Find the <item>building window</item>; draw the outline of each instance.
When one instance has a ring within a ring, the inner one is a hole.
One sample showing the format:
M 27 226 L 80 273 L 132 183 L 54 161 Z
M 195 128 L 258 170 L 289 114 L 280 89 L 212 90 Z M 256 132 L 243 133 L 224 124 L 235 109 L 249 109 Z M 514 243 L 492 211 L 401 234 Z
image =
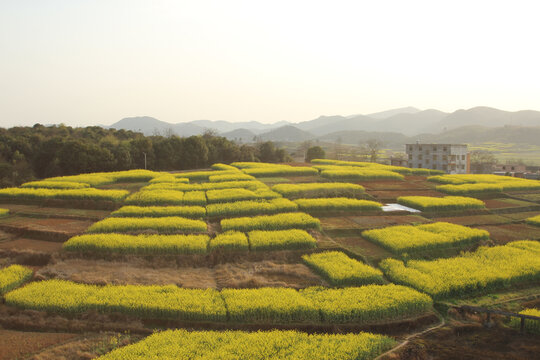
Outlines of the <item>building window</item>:
M 447 155 L 443 155 L 442 157 L 443 161 L 447 161 L 448 160 Z
M 422 151 L 422 146 L 419 146 L 419 151 Z
M 433 160 L 436 161 L 437 159 L 437 155 L 433 155 Z
M 433 148 L 433 151 L 437 151 L 437 147 L 435 145 Z
M 418 156 L 418 160 L 422 160 L 423 158 L 422 154 L 419 154 Z
M 430 154 L 429 150 L 426 149 L 425 154 L 428 155 Z
M 418 164 L 418 168 L 422 168 L 422 165 L 420 164 Z
M 430 162 L 429 158 L 427 159 L 426 160 L 426 164 L 429 164 Z
M 442 167 L 444 171 L 447 171 L 448 167 L 446 164 L 444 165 L 442 166 L 444 167 Z
M 413 151 L 413 147 L 411 145 L 409 148 L 409 151 L 413 152 L 411 151 Z
M 412 160 L 413 157 L 412 154 L 409 154 L 408 156 L 409 160 Z
M 443 147 L 443 151 L 446 152 L 447 150 L 447 148 L 445 147 Z
M 465 160 L 465 155 L 462 155 L 462 160 Z

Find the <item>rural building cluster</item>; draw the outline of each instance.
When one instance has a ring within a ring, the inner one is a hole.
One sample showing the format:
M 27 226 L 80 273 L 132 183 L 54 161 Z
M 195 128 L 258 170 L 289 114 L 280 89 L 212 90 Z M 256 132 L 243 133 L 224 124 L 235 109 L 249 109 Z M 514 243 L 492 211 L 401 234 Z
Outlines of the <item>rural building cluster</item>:
M 465 174 L 470 172 L 470 157 L 468 152 L 468 148 L 466 144 L 426 144 L 416 143 L 416 144 L 406 144 L 406 151 L 408 158 L 408 167 L 413 168 L 423 168 L 433 170 L 441 170 L 450 174 Z

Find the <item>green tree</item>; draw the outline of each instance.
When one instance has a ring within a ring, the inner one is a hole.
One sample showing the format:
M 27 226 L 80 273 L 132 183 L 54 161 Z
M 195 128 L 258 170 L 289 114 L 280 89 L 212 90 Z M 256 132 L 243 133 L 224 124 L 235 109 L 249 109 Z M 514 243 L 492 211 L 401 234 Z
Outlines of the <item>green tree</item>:
M 319 146 L 313 146 L 308 149 L 306 153 L 305 162 L 309 162 L 314 159 L 324 159 L 325 157 L 325 151 Z

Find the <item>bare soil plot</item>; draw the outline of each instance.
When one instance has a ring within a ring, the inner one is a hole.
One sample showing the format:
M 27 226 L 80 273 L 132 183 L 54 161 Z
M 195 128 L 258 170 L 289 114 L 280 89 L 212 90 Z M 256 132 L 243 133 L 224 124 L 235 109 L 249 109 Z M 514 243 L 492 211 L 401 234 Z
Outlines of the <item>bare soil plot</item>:
M 531 193 L 517 194 L 513 193 L 512 196 L 523 200 L 533 202 L 540 203 L 540 193 Z
M 432 189 L 416 190 L 407 190 L 403 189 L 401 190 L 366 190 L 367 193 L 376 199 L 380 201 L 395 202 L 398 197 L 403 196 L 423 196 L 442 197 L 447 195 Z
M 44 207 L 37 205 L 19 204 L 5 203 L 7 204 L 0 204 L 0 208 L 4 208 L 9 209 L 11 214 L 16 214 L 20 216 L 52 218 L 67 218 L 83 220 L 92 220 L 96 221 L 107 217 L 110 213 L 110 211 L 102 210 L 80 209 L 46 207 Z
M 538 211 L 528 211 L 522 212 L 506 213 L 500 215 L 515 221 L 521 221 L 529 218 L 532 217 L 540 215 L 540 210 L 536 210 Z
M 432 222 L 430 220 L 418 215 L 384 215 L 380 216 L 353 216 L 346 218 L 358 225 L 362 229 L 367 229 L 378 228 L 397 225 L 418 224 L 422 224 Z
M 300 263 L 288 263 L 277 260 L 253 262 L 248 261 L 222 264 L 218 264 L 214 267 L 164 267 L 154 268 L 145 266 L 141 261 L 133 260 L 129 262 L 75 259 L 65 259 L 39 269 L 36 273 L 36 279 L 50 279 L 54 278 L 82 283 L 101 285 L 111 284 L 116 285 L 166 285 L 171 284 L 187 288 L 224 288 L 285 287 L 302 288 L 312 286 L 328 286 L 323 280 L 306 266 Z
M 17 234 L 21 236 L 52 241 L 64 241 L 73 236 L 84 232 L 95 221 L 87 220 L 81 220 L 58 218 L 31 218 L 19 216 L 11 216 L 0 219 L 0 229 L 4 231 Z
M 511 241 L 522 240 L 536 240 L 540 239 L 540 227 L 536 227 L 525 224 L 504 224 L 502 225 L 489 225 L 477 226 L 477 228 L 487 230 L 490 234 L 490 238 L 496 242 L 499 245 L 505 244 Z
M 156 269 L 142 266 L 135 261 L 129 262 L 119 262 L 100 260 L 66 259 L 46 266 L 36 272 L 36 279 L 49 279 L 53 278 L 83 283 L 101 285 L 113 284 L 114 285 L 166 285 L 171 284 L 188 288 L 216 288 L 216 283 L 214 277 L 214 270 L 210 268 L 200 267 L 162 267 Z
M 398 351 L 381 359 L 388 360 L 394 359 L 413 360 L 443 359 L 448 360 L 510 360 L 539 359 L 540 349 L 540 336 L 531 334 L 520 334 L 519 331 L 498 326 L 494 328 L 487 328 L 478 323 L 468 324 L 454 323 L 413 339 Z
M 473 215 L 465 216 L 445 217 L 441 217 L 433 218 L 432 221 L 443 222 L 447 222 L 467 226 L 492 225 L 504 224 L 511 223 L 513 220 L 507 217 L 499 215 L 493 214 L 488 214 L 486 215 Z
M 28 356 L 46 348 L 63 343 L 80 335 L 79 334 L 67 333 L 26 332 L 0 329 L 0 360 L 20 359 Z
M 537 205 L 528 201 L 506 198 L 497 198 L 495 199 L 489 199 L 483 200 L 487 208 L 490 209 L 513 208 L 532 206 Z
M 53 253 L 59 251 L 62 247 L 62 242 L 55 242 L 39 240 L 23 238 L 13 238 L 12 240 L 6 241 L 0 241 L 0 249 L 11 250 L 29 250 L 38 252 Z
M 281 263 L 277 261 L 263 261 L 261 262 L 254 262 L 232 263 L 219 265 L 214 268 L 216 276 L 216 281 L 219 288 L 245 288 L 268 287 L 282 287 L 303 288 L 311 286 L 329 286 L 326 282 L 303 264 L 295 264 Z
M 377 263 L 381 260 L 390 257 L 394 255 L 383 248 L 359 236 L 355 237 L 337 237 L 333 239 L 344 248 L 350 251 L 355 254 L 366 257 L 370 262 Z

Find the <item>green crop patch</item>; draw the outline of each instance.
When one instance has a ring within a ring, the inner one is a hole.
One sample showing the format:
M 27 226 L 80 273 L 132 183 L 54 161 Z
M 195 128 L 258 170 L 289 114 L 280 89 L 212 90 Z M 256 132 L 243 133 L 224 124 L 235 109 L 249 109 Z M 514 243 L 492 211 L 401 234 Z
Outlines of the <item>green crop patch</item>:
M 320 221 L 317 219 L 305 213 L 284 213 L 280 214 L 251 217 L 245 217 L 226 219 L 221 220 L 221 226 L 224 231 L 233 230 L 245 232 L 255 230 L 281 230 L 298 228 L 296 229 L 320 229 Z
M 69 251 L 107 253 L 140 254 L 154 255 L 161 254 L 202 254 L 207 253 L 207 248 L 209 240 L 209 235 L 134 235 L 110 233 L 102 233 L 100 234 L 87 234 L 73 237 L 63 244 L 63 249 Z
M 33 271 L 26 267 L 19 265 L 12 265 L 7 267 L 0 270 L 0 295 L 4 294 L 19 286 L 25 282 L 31 279 L 33 275 Z
M 168 330 L 151 335 L 138 343 L 119 348 L 97 359 L 99 360 L 150 359 L 166 358 L 171 359 L 191 359 L 195 353 L 200 359 L 213 360 L 236 359 L 265 360 L 299 359 L 322 360 L 348 360 L 373 359 L 395 345 L 395 340 L 389 337 L 367 333 L 347 334 L 310 334 L 294 331 L 283 331 L 275 330 L 266 332 L 216 331 L 202 331 L 192 332 L 184 330 Z
M 21 188 L 35 188 L 56 189 L 79 189 L 88 188 L 91 186 L 86 183 L 75 182 L 61 181 L 51 181 L 44 180 L 40 181 L 34 181 L 21 184 Z
M 54 199 L 73 200 L 84 200 L 107 201 L 121 201 L 130 193 L 125 190 L 104 190 L 92 188 L 72 189 L 56 189 L 34 188 L 6 188 L 4 189 L 0 189 L 0 199 L 19 199 L 42 200 Z
M 246 234 L 240 232 L 232 231 L 219 234 L 210 240 L 209 249 L 212 251 L 219 249 L 230 251 L 245 251 L 249 250 L 249 245 L 248 240 Z
M 202 218 L 206 216 L 206 211 L 204 207 L 198 206 L 148 206 L 144 207 L 140 206 L 125 206 L 115 211 L 110 214 L 111 217 L 156 217 L 177 216 L 198 219 Z
M 269 200 L 254 200 L 211 204 L 207 205 L 206 209 L 208 217 L 221 217 L 242 216 L 272 214 L 284 212 L 295 212 L 299 207 L 293 202 L 287 199 L 281 198 Z
M 526 219 L 526 222 L 529 224 L 537 226 L 540 226 L 540 215 L 536 216 Z
M 163 233 L 182 233 L 205 232 L 207 231 L 207 226 L 205 222 L 200 220 L 196 220 L 179 217 L 142 218 L 128 217 L 124 217 L 120 218 L 108 218 L 95 223 L 87 229 L 87 233 L 97 233 L 130 232 L 149 230 L 154 230 Z
M 454 196 L 448 196 L 440 198 L 436 197 L 420 196 L 404 196 L 402 197 L 398 197 L 397 202 L 400 204 L 423 211 L 450 211 L 457 210 L 480 209 L 485 208 L 485 204 L 483 201 L 473 198 Z
M 461 256 L 447 259 L 440 259 L 429 261 L 412 260 L 405 262 L 389 258 L 382 261 L 379 265 L 387 277 L 394 282 L 406 285 L 427 293 L 436 298 L 447 298 L 453 296 L 465 296 L 493 291 L 497 289 L 506 288 L 517 283 L 531 281 L 540 279 L 540 243 L 535 241 L 516 241 L 503 246 L 483 247 L 472 253 L 466 253 Z
M 250 249 L 254 251 L 283 250 L 309 249 L 317 247 L 317 242 L 310 234 L 303 230 L 295 229 L 283 230 L 271 231 L 257 230 L 249 232 L 248 234 Z
M 435 249 L 460 247 L 476 243 L 489 238 L 489 233 L 484 230 L 474 229 L 459 225 L 441 222 L 416 226 L 404 225 L 393 226 L 380 229 L 367 230 L 362 233 L 363 237 L 397 254 L 415 253 Z

